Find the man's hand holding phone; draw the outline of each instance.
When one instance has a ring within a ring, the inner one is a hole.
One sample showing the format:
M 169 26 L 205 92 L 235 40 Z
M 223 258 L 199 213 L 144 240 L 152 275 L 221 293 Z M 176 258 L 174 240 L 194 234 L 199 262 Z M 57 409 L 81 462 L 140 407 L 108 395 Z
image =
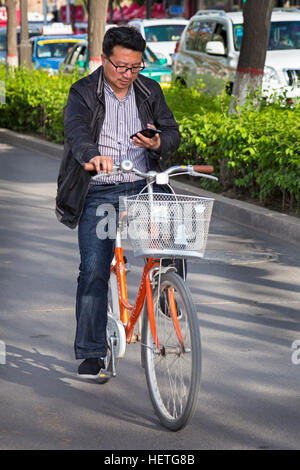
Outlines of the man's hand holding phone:
M 142 130 L 131 136 L 134 145 L 151 150 L 158 151 L 160 147 L 161 144 L 160 135 L 159 135 L 161 131 L 157 129 L 151 124 L 147 124 L 147 128 Z

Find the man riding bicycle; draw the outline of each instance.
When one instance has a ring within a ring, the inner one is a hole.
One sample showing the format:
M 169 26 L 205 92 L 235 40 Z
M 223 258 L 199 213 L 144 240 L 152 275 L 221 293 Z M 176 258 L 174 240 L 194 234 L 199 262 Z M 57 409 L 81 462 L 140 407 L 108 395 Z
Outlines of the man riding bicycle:
M 134 166 L 143 172 L 149 169 L 161 170 L 164 162 L 180 145 L 180 136 L 177 124 L 172 113 L 166 103 L 160 85 L 152 79 L 138 74 L 144 67 L 142 59 L 146 44 L 140 33 L 132 27 L 118 27 L 107 30 L 103 41 L 102 66 L 88 76 L 83 78 L 72 85 L 64 112 L 65 146 L 58 177 L 58 187 L 56 201 L 56 214 L 60 222 L 71 228 L 78 226 L 78 238 L 80 254 L 80 262 L 76 301 L 76 316 L 77 324 L 74 348 L 76 359 L 84 359 L 78 369 L 78 375 L 83 378 L 97 378 L 103 368 L 107 349 L 106 334 L 107 312 L 107 295 L 111 261 L 113 256 L 114 240 L 110 238 L 101 239 L 97 237 L 96 228 L 100 218 L 96 213 L 99 205 L 108 203 L 118 207 L 119 197 L 139 193 L 145 185 L 145 180 L 133 175 L 102 176 L 95 180 L 91 180 L 91 174 L 84 170 L 84 163 L 92 162 L 96 172 L 110 173 L 114 163 L 118 164 L 125 159 L 133 161 Z M 130 136 L 149 125 L 160 130 L 152 139 L 139 134 L 131 140 Z

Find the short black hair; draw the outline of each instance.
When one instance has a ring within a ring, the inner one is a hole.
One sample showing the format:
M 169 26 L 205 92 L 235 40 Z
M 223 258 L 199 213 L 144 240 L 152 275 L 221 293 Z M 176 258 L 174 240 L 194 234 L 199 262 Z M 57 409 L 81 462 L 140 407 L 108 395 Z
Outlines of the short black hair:
M 103 52 L 105 56 L 109 58 L 113 53 L 113 48 L 118 45 L 131 50 L 138 51 L 143 53 L 146 46 L 146 42 L 140 33 L 136 28 L 132 27 L 124 26 L 118 27 L 112 27 L 107 30 L 104 36 L 102 47 Z

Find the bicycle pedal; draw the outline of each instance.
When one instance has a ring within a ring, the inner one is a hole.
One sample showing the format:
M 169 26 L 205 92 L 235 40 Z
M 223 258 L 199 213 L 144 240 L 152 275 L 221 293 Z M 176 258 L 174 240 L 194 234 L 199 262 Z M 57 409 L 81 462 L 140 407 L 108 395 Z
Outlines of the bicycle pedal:
M 110 371 L 105 370 L 101 371 L 101 372 L 99 376 L 99 378 L 107 378 L 114 377 L 117 375 L 112 373 L 114 372 Z

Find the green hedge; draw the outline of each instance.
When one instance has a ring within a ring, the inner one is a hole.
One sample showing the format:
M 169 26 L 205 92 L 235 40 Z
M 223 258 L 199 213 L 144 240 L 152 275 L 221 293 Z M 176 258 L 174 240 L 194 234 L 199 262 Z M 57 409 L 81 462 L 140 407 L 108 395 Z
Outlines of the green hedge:
M 258 199 L 262 202 L 280 200 L 282 205 L 293 210 L 299 210 L 300 198 L 300 106 L 293 108 L 282 107 L 280 104 L 262 105 L 259 112 L 249 105 L 237 114 L 229 115 L 229 99 L 227 95 L 211 97 L 201 91 L 201 86 L 189 90 L 179 85 L 174 85 L 165 91 L 165 97 L 179 124 L 182 137 L 181 147 L 172 158 L 171 163 L 202 163 L 213 164 L 220 179 L 220 183 L 207 186 L 207 188 L 217 191 L 232 190 L 243 197 Z M 63 121 L 62 110 L 65 105 L 69 88 L 79 77 L 76 71 L 72 76 L 59 75 L 52 77 L 42 71 L 19 69 L 7 73 L 5 66 L 0 66 L 0 80 L 5 81 L 6 95 L 6 105 L 0 105 L 0 126 L 20 131 L 36 132 L 55 142 L 63 143 Z
M 63 143 L 63 117 L 62 110 L 66 102 L 68 91 L 71 85 L 79 76 L 76 71 L 72 76 L 59 75 L 55 76 L 49 76 L 46 72 L 39 70 L 29 70 L 25 68 L 18 69 L 7 72 L 5 66 L 0 66 L 0 80 L 5 82 L 6 105 L 0 105 L 0 120 L 1 126 L 18 131 L 27 131 L 36 132 L 51 140 L 59 143 Z
M 288 207 L 292 210 L 299 211 L 300 198 L 300 105 L 293 108 L 282 106 L 282 101 L 268 106 L 263 102 L 259 111 L 249 104 L 237 114 L 229 115 L 228 111 L 230 98 L 226 96 L 209 97 L 200 91 L 173 87 L 165 93 L 167 101 L 172 109 L 179 124 L 182 137 L 182 144 L 174 159 L 183 163 L 198 163 L 205 162 L 214 165 L 220 179 L 219 190 L 224 190 L 232 189 L 241 196 L 259 200 L 263 203 L 280 200 L 282 209 Z

